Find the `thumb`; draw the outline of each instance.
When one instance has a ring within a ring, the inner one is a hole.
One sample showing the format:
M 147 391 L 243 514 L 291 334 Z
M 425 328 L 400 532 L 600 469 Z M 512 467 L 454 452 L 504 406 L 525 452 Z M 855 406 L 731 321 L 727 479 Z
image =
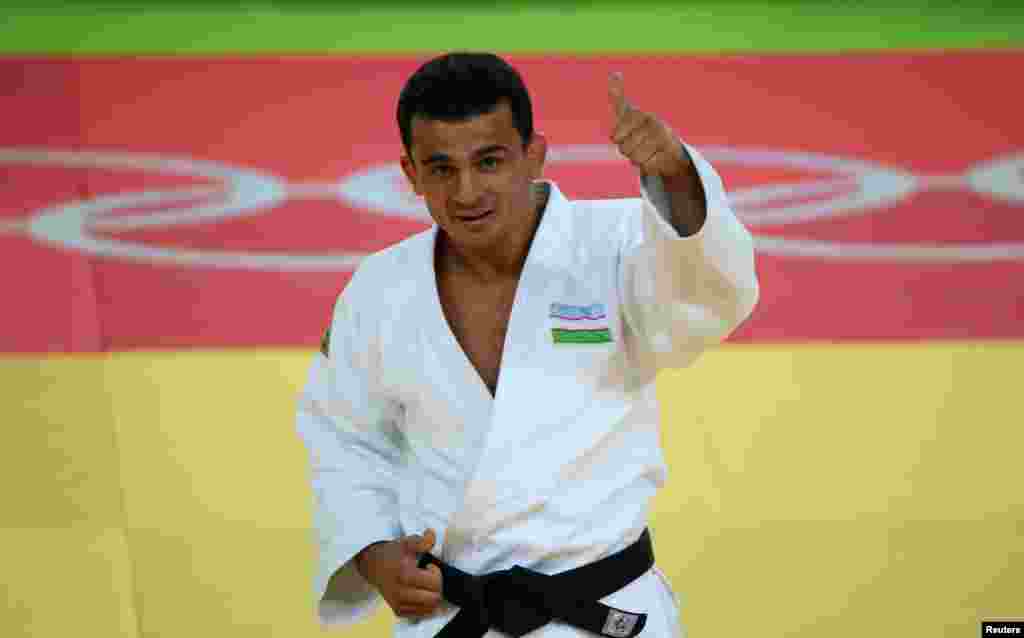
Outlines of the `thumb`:
M 419 551 L 424 552 L 428 552 L 432 550 L 436 542 L 436 532 L 432 528 L 427 530 L 422 536 L 422 543 Z
M 622 73 L 618 72 L 614 72 L 609 75 L 608 90 L 610 102 L 616 119 L 620 118 L 631 108 L 625 97 L 624 82 Z
M 408 552 L 417 554 L 429 551 L 434 546 L 436 539 L 436 534 L 433 529 L 428 529 L 424 534 L 407 536 L 403 538 L 403 548 Z

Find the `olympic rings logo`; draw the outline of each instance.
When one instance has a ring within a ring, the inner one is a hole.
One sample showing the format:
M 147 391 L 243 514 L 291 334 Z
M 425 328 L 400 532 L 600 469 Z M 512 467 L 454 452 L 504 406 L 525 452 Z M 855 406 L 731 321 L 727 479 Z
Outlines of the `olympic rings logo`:
M 366 254 L 354 252 L 324 255 L 204 250 L 158 246 L 114 239 L 96 233 L 170 227 L 263 214 L 288 201 L 300 199 L 331 199 L 366 210 L 383 218 L 396 217 L 431 222 L 426 207 L 406 190 L 398 163 L 381 164 L 355 172 L 336 183 L 290 184 L 270 173 L 209 161 L 141 154 L 0 147 L 0 164 L 72 168 L 123 169 L 205 179 L 217 185 L 168 188 L 99 196 L 87 201 L 66 202 L 32 212 L 26 223 L 0 223 L 0 232 L 21 232 L 42 243 L 94 255 L 147 262 L 233 269 L 310 271 L 352 270 Z M 853 261 L 970 262 L 1024 259 L 1024 240 L 986 243 L 877 243 L 756 235 L 759 224 L 787 225 L 818 219 L 864 214 L 894 205 L 921 191 L 937 189 L 966 189 L 1011 206 L 1024 206 L 1024 151 L 976 164 L 960 175 L 920 177 L 898 167 L 822 154 L 725 147 L 701 147 L 701 152 L 715 165 L 802 169 L 826 174 L 830 177 L 756 186 L 730 191 L 730 199 L 738 216 L 755 231 L 756 250 L 763 254 Z M 549 163 L 622 161 L 613 147 L 604 145 L 575 145 L 550 148 Z M 117 216 L 117 212 L 146 207 L 147 213 Z

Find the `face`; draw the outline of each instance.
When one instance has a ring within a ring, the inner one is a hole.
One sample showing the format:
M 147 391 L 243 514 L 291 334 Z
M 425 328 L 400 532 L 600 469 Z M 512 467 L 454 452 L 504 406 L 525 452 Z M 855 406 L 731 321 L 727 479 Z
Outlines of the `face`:
M 508 105 L 502 102 L 491 112 L 464 121 L 447 122 L 416 117 L 412 120 L 410 156 L 402 157 L 402 167 L 416 194 L 422 196 L 434 220 L 457 246 L 480 248 L 530 232 L 529 221 L 533 212 L 532 182 L 540 178 L 545 154 L 545 142 L 540 134 L 535 133 L 530 144 L 525 149 Z

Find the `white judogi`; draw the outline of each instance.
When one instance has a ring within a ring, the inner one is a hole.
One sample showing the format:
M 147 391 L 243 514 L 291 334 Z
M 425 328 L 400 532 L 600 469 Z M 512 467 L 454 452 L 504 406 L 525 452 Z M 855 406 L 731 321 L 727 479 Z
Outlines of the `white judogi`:
M 570 202 L 554 184 L 519 281 L 508 327 L 496 395 L 493 399 L 451 332 L 438 299 L 434 267 L 435 226 L 364 260 L 337 302 L 331 327 L 329 357 L 317 353 L 298 411 L 297 428 L 311 455 L 315 526 L 319 540 L 319 564 L 314 586 L 321 622 L 327 627 L 346 625 L 367 616 L 383 599 L 358 573 L 350 559 L 367 544 L 435 528 L 439 538 L 432 554 L 473 575 L 519 565 L 552 574 L 588 563 L 630 545 L 648 524 L 648 502 L 666 479 L 653 377 L 659 368 L 688 366 L 706 347 L 720 341 L 751 313 L 758 296 L 751 236 L 732 213 L 718 174 L 689 146 L 707 197 L 707 218 L 699 233 L 682 239 L 666 220 L 669 202 L 658 178 L 642 182 L 642 198 Z M 650 614 L 642 636 L 653 638 L 681 635 L 679 608 L 666 579 L 655 569 L 602 601 L 619 609 Z M 450 605 L 428 619 L 398 619 L 396 637 L 433 637 L 458 610 Z M 610 343 L 555 343 L 554 328 L 607 329 Z M 537 638 L 590 636 L 555 620 L 530 635 Z M 329 577 L 340 569 L 335 587 L 325 593 Z

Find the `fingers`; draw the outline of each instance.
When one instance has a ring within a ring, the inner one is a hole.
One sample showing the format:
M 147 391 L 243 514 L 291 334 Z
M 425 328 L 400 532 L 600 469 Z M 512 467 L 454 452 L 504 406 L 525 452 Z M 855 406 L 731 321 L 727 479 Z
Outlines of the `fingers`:
M 404 586 L 438 592 L 442 591 L 442 578 L 440 570 L 436 565 L 430 565 L 423 569 L 419 568 L 414 564 L 403 564 L 399 576 L 399 583 Z
M 436 542 L 436 532 L 432 529 L 428 529 L 423 535 L 410 535 L 402 538 L 402 544 L 403 548 L 407 553 L 418 554 L 431 551 Z
M 442 575 L 438 565 L 429 565 L 421 570 L 417 565 L 420 554 L 431 551 L 436 543 L 436 532 L 430 528 L 422 534 L 405 536 L 401 540 L 403 555 L 397 573 L 397 581 L 392 587 L 389 602 L 393 610 L 397 615 L 405 617 L 422 617 L 435 613 L 442 602 Z
M 435 608 L 441 603 L 442 597 L 439 592 L 430 591 L 411 588 L 407 588 L 398 593 L 398 607 L 419 608 L 426 610 Z
M 394 611 L 397 616 L 406 618 L 425 617 L 432 615 L 437 608 L 426 608 L 410 606 L 398 606 L 393 608 Z
M 424 577 L 427 590 L 441 592 L 443 583 L 441 571 L 439 567 L 435 565 L 430 565 L 426 570 L 418 570 L 427 574 Z
M 626 157 L 634 161 L 645 159 L 661 146 L 662 140 L 652 132 L 648 130 L 641 129 L 636 131 L 618 143 L 619 150 Z
M 680 146 L 675 135 L 669 127 L 655 117 L 637 110 L 631 110 L 620 122 L 612 138 L 621 154 L 637 168 L 648 174 L 668 175 L 677 173 L 681 167 L 680 153 L 675 151 Z
M 645 174 L 667 176 L 676 174 L 685 169 L 685 164 L 677 150 L 680 144 L 676 135 L 666 123 L 654 115 L 635 108 L 625 95 L 623 74 L 614 72 L 609 75 L 608 84 L 608 95 L 615 118 L 611 139 L 618 147 L 621 154 Z
M 431 565 L 424 569 L 419 569 L 414 566 L 410 569 L 403 568 L 400 578 L 400 586 L 397 591 L 396 602 L 392 607 L 399 616 L 415 617 L 428 616 L 436 612 L 443 601 L 441 585 L 441 574 L 439 568 L 435 565 Z
M 638 110 L 632 109 L 619 119 L 613 131 L 611 138 L 616 144 L 620 144 L 637 131 L 647 127 L 652 123 L 649 115 Z
M 624 80 L 621 72 L 613 72 L 609 77 L 608 91 L 611 104 L 616 120 L 620 120 L 623 116 L 627 114 L 631 107 L 625 97 L 624 84 Z
M 642 123 L 634 128 L 627 134 L 616 141 L 620 153 L 635 166 L 642 167 L 665 146 L 664 136 L 652 126 Z
M 428 599 L 426 603 L 421 604 L 413 603 L 397 603 L 391 606 L 393 610 L 398 616 L 405 617 L 424 617 L 432 615 L 438 611 L 443 605 L 443 601 L 439 598 L 436 602 L 432 602 Z
M 400 617 L 409 618 L 423 618 L 431 616 L 438 611 L 439 606 L 428 607 L 408 606 L 399 606 L 394 609 L 395 614 Z

